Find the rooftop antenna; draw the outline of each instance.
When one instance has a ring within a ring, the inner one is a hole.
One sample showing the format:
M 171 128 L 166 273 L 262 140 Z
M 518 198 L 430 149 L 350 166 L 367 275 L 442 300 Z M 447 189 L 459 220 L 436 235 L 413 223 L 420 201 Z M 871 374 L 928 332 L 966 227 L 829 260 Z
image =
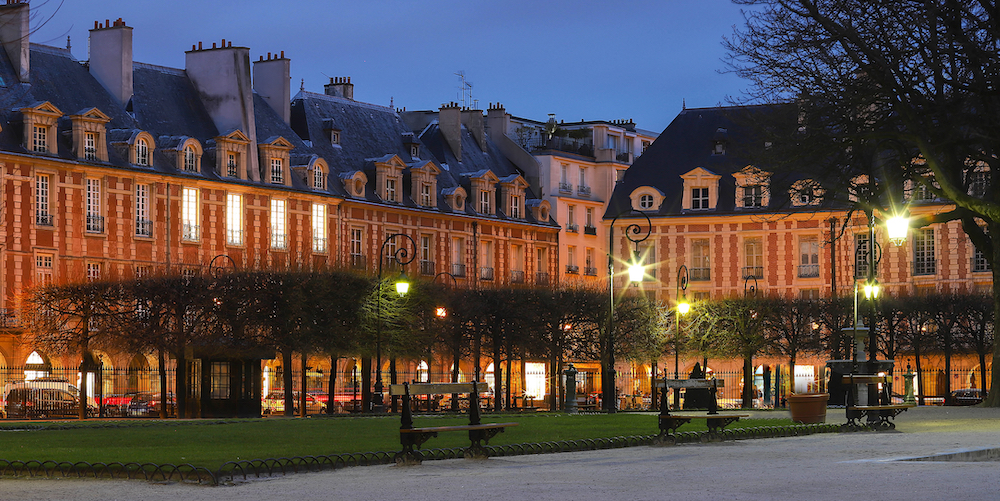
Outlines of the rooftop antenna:
M 472 91 L 473 83 L 466 81 L 464 70 L 460 70 L 454 74 L 460 77 L 461 81 L 459 95 L 459 100 L 464 108 L 477 109 L 478 104 L 478 100 L 474 100 L 472 96 Z

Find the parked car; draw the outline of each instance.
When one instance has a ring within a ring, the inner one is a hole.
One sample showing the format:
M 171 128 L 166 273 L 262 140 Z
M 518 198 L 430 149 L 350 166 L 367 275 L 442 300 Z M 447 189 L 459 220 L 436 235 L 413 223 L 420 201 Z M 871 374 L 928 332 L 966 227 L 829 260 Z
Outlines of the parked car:
M 126 415 L 134 417 L 159 417 L 160 405 L 162 397 L 160 392 L 141 392 L 135 394 L 131 399 L 127 406 Z M 174 393 L 167 393 L 167 416 L 174 416 L 175 414 L 176 399 Z
M 948 405 L 963 406 L 980 404 L 985 398 L 988 393 L 980 389 L 973 388 L 969 389 L 963 389 L 953 390 L 950 395 L 950 397 L 946 403 Z
M 262 401 L 262 414 L 284 414 L 284 390 L 273 390 Z M 322 402 L 316 397 L 307 393 L 306 396 L 306 414 L 322 414 L 326 413 L 326 404 Z M 299 409 L 300 392 L 293 392 L 294 398 L 294 413 L 298 415 Z
M 78 417 L 79 413 L 79 397 L 67 390 L 52 388 L 15 387 L 8 392 L 5 399 L 5 412 L 7 417 L 17 419 L 40 419 Z M 87 411 L 88 417 L 98 414 L 96 405 L 90 404 Z

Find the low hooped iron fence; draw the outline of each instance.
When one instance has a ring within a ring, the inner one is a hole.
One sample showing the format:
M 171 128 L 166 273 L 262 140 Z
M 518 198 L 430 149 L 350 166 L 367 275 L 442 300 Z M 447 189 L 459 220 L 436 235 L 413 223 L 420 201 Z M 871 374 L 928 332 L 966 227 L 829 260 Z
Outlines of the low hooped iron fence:
M 151 481 L 180 481 L 211 485 L 230 483 L 271 476 L 339 469 L 347 467 L 391 464 L 395 462 L 396 452 L 365 452 L 331 455 L 303 456 L 235 461 L 227 462 L 214 471 L 189 464 L 122 463 L 118 462 L 105 463 L 40 461 L 33 460 L 19 461 L 0 460 L 0 476 L 56 477 L 133 479 Z M 659 444 L 680 444 L 705 442 L 706 432 L 691 431 L 662 437 L 658 435 L 643 435 L 516 444 L 491 445 L 485 446 L 491 456 L 511 456 L 611 449 Z M 837 424 L 796 425 L 727 429 L 718 434 L 720 440 L 736 440 L 800 436 L 821 433 L 838 433 L 844 430 Z M 464 457 L 465 448 L 421 449 L 422 460 L 460 459 Z

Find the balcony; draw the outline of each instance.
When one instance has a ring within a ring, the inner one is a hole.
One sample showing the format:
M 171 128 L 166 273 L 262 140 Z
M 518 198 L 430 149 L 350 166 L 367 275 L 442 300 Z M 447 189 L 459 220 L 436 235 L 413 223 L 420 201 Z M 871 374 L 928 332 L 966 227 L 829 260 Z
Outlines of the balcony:
M 453 263 L 451 266 L 451 274 L 456 277 L 466 277 L 466 265 L 461 263 Z
M 153 231 L 153 222 L 149 220 L 143 219 L 137 219 L 135 232 L 136 236 L 147 237 L 152 237 Z
M 510 270 L 510 282 L 513 284 L 525 284 L 525 272 L 522 270 Z
M 479 276 L 480 280 L 489 281 L 494 280 L 494 267 L 481 267 Z
M 552 137 L 547 139 L 540 138 L 532 142 L 529 146 L 528 150 L 534 152 L 546 150 L 553 150 L 576 154 L 590 157 L 594 157 L 594 150 L 591 137 L 577 139 L 568 137 Z
M 759 279 L 763 278 L 763 267 L 755 266 L 746 266 L 742 268 L 742 279 Z
M 798 278 L 815 278 L 819 277 L 819 264 L 805 264 L 803 265 L 798 265 Z
M 423 275 L 435 275 L 436 271 L 435 261 L 424 260 L 420 260 L 420 273 Z
M 584 268 L 584 275 L 589 276 L 596 276 L 597 274 L 597 267 L 588 266 Z
M 578 274 L 579 272 L 579 266 L 575 265 L 568 265 L 570 264 L 566 265 L 566 273 L 569 274 Z
M 355 253 L 351 253 L 349 257 L 349 266 L 353 269 L 365 269 L 366 265 L 364 255 Z
M 692 281 L 711 281 L 711 268 L 707 267 L 702 267 L 700 268 L 689 268 L 689 279 Z
M 536 285 L 549 285 L 550 281 L 549 280 L 549 274 L 546 272 L 536 272 L 535 277 L 535 281 Z
M 103 233 L 105 230 L 105 220 L 104 216 L 94 215 L 87 215 L 86 231 L 90 233 Z
M 564 193 L 571 194 L 573 190 L 573 188 L 572 184 L 564 182 L 560 182 L 559 185 L 559 192 Z
M 566 231 L 576 233 L 580 230 L 579 229 L 578 225 L 570 223 L 567 223 L 566 227 Z
M 581 196 L 588 197 L 590 196 L 591 192 L 591 188 L 588 186 L 583 185 L 579 185 L 577 188 L 577 194 Z
M 584 229 L 584 234 L 587 235 L 596 235 L 596 227 L 592 226 L 585 226 Z
M 36 224 L 40 226 L 50 226 L 50 227 L 54 225 L 53 218 L 53 214 L 43 213 L 36 213 Z

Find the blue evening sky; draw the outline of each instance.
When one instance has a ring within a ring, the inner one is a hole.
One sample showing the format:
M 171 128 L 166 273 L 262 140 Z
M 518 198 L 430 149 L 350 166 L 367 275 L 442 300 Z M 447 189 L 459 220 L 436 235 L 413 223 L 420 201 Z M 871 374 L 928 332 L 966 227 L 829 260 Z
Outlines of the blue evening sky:
M 545 121 L 549 112 L 566 121 L 633 119 L 640 128 L 661 132 L 686 102 L 688 107 L 714 106 L 740 94 L 746 83 L 731 74 L 723 74 L 721 40 L 743 22 L 740 7 L 725 0 L 645 0 L 618 2 L 582 0 L 506 0 L 502 1 L 448 0 L 289 0 L 199 0 L 66 0 L 57 11 L 58 0 L 32 1 L 36 25 L 47 19 L 30 38 L 34 42 L 63 47 L 70 35 L 74 57 L 88 60 L 88 32 L 96 21 L 121 19 L 133 29 L 135 61 L 183 69 L 185 52 L 200 41 L 207 47 L 223 39 L 251 49 L 251 58 L 282 51 L 291 59 L 292 95 L 304 80 L 306 90 L 321 93 L 329 77 L 351 76 L 356 100 L 417 110 L 435 109 L 445 102 L 461 101 L 459 70 L 472 85 L 472 96 L 483 110 L 492 102 L 500 102 L 515 116 Z

